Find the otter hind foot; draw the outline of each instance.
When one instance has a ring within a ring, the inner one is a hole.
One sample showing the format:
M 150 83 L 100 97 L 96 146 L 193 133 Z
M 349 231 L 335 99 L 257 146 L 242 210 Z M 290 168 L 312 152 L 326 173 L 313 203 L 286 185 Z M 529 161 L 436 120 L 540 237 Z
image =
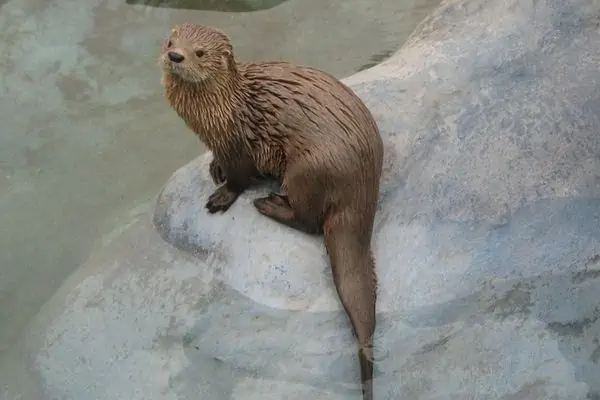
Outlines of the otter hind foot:
M 236 200 L 240 194 L 229 189 L 226 184 L 217 189 L 210 195 L 208 200 L 206 204 L 206 207 L 211 214 L 221 211 L 223 212 L 227 211 L 230 207 Z
M 258 198 L 253 201 L 254 205 L 260 213 L 282 224 L 294 229 L 311 234 L 319 233 L 320 229 L 315 226 L 311 226 L 297 219 L 294 211 L 290 204 L 287 196 L 281 195 L 275 193 L 271 193 L 266 197 Z
M 253 203 L 260 213 L 271 218 L 283 223 L 294 220 L 295 219 L 294 212 L 289 204 L 286 197 L 271 192 L 267 197 L 259 198 L 255 199 Z
M 209 167 L 209 172 L 211 177 L 213 181 L 216 185 L 219 185 L 225 182 L 227 178 L 223 170 L 219 164 L 214 159 L 210 162 Z

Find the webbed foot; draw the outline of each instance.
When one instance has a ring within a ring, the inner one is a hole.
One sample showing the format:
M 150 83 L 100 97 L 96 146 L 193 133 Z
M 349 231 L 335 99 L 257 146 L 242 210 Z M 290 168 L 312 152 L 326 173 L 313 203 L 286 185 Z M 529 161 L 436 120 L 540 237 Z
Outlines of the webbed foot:
M 206 204 L 206 207 L 211 214 L 221 211 L 223 212 L 227 211 L 230 207 L 236 200 L 239 196 L 239 193 L 232 191 L 224 184 L 217 189 L 210 195 L 208 200 Z

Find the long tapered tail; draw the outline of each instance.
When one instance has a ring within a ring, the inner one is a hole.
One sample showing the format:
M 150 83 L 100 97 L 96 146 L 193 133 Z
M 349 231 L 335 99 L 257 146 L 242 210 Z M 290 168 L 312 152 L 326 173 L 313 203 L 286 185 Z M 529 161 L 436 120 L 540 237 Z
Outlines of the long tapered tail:
M 352 226 L 354 221 L 342 214 L 328 219 L 325 223 L 324 230 L 324 236 L 325 246 L 330 257 L 333 277 L 337 291 L 343 306 L 350 319 L 358 345 L 358 357 L 360 366 L 363 400 L 373 400 L 373 334 L 375 329 L 376 317 L 377 278 L 373 259 L 370 247 L 370 235 L 371 231 L 363 226 Z

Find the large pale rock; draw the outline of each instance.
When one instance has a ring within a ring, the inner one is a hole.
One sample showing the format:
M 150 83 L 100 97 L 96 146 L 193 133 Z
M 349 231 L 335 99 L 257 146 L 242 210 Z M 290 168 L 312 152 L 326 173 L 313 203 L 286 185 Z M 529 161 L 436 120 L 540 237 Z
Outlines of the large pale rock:
M 378 399 L 595 399 L 600 397 L 599 339 L 600 247 L 600 3 L 588 0 L 449 0 L 419 26 L 407 44 L 385 63 L 346 79 L 373 111 L 381 127 L 387 152 L 380 204 L 373 241 L 380 279 L 378 307 L 376 393 Z M 297 233 L 257 214 L 250 201 L 269 189 L 246 192 L 224 215 L 207 215 L 203 205 L 214 187 L 207 174 L 208 154 L 176 172 L 159 196 L 152 225 L 144 215 L 93 257 L 48 305 L 22 342 L 29 355 L 17 377 L 0 371 L 6 398 L 129 399 L 358 399 L 358 369 L 350 327 L 337 299 L 321 239 Z

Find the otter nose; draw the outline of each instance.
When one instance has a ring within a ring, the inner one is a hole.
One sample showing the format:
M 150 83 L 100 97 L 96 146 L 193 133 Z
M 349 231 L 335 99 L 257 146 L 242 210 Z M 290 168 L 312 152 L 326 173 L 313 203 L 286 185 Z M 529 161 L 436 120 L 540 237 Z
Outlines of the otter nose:
M 168 52 L 168 57 L 172 62 L 179 63 L 183 61 L 184 60 L 184 56 L 178 53 L 174 52 L 170 51 L 172 52 Z

